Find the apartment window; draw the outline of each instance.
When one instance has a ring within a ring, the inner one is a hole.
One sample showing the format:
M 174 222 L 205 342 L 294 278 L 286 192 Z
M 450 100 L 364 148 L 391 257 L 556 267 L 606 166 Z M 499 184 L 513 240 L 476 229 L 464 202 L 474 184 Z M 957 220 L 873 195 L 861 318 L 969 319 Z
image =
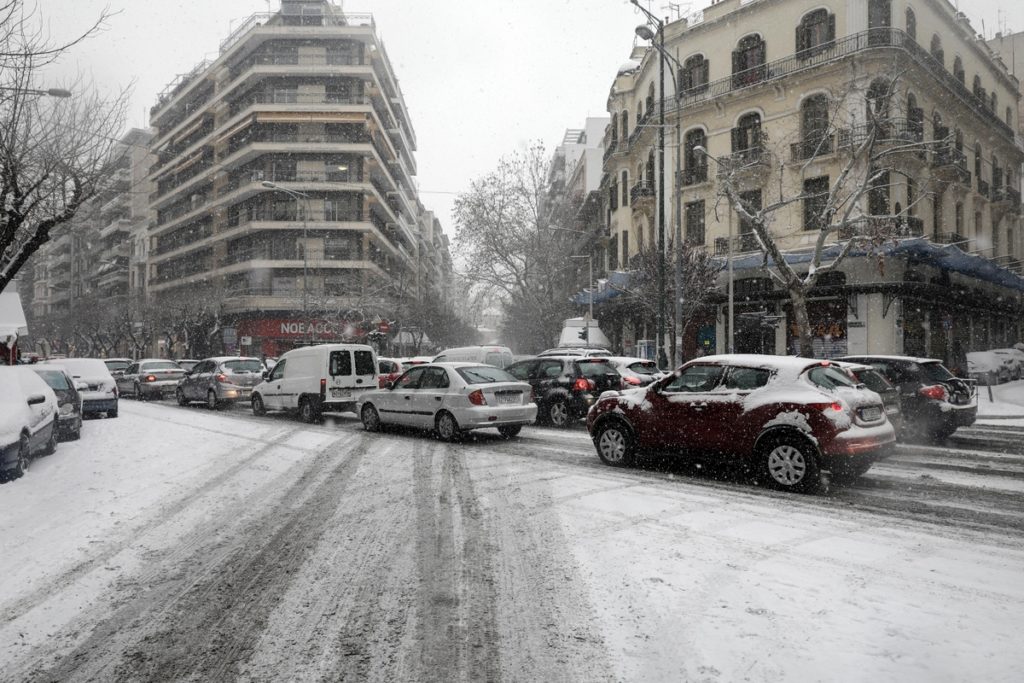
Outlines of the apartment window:
M 621 233 L 622 239 L 622 264 L 624 268 L 628 268 L 630 255 L 629 250 L 629 236 L 628 231 L 624 231 Z
M 917 37 L 916 30 L 916 16 L 914 12 L 911 8 L 907 8 L 905 14 L 906 32 L 911 39 L 915 41 Z
M 698 54 L 687 58 L 680 73 L 680 90 L 686 92 L 693 91 L 698 92 L 706 89 L 709 81 L 709 63 L 703 55 Z
M 766 75 L 766 44 L 759 34 L 754 34 L 741 39 L 732 54 L 733 87 L 741 87 L 763 81 Z
M 655 163 L 654 150 L 652 149 L 649 153 L 646 168 L 646 179 L 649 184 L 653 184 L 655 176 Z
M 964 235 L 964 207 L 962 202 L 957 202 L 955 206 L 955 230 L 957 234 Z
M 654 110 L 655 106 L 655 98 L 654 83 L 649 84 L 648 93 L 646 100 L 646 104 L 648 113 L 649 116 Z
M 629 139 L 628 138 L 629 116 L 628 111 L 623 111 L 621 114 L 621 137 L 624 143 Z
M 913 179 L 908 177 L 906 180 L 907 186 L 907 214 L 911 216 L 916 215 L 916 187 Z
M 938 61 L 940 65 L 944 65 L 944 52 L 942 46 L 941 39 L 937 34 L 933 34 L 930 46 L 930 54 Z
M 829 176 L 822 176 L 803 180 L 803 216 L 804 230 L 821 230 L 828 224 L 823 214 L 828 202 Z
M 974 215 L 974 225 L 976 234 L 980 234 L 982 227 L 982 214 L 980 211 L 976 211 Z
M 705 204 L 704 200 L 699 200 L 690 203 L 686 203 L 684 207 L 685 213 L 685 240 L 688 245 L 704 246 L 705 242 Z
M 978 98 L 984 100 L 985 98 L 985 91 L 982 85 L 980 76 L 976 74 L 973 79 L 972 89 L 972 93 Z
M 688 132 L 684 139 L 684 151 L 685 173 L 683 181 L 683 185 L 692 185 L 707 180 L 707 157 L 695 148 L 702 147 L 706 149 L 707 143 L 706 133 L 701 129 L 695 129 Z
M 885 216 L 890 214 L 890 173 L 887 171 L 880 173 L 875 173 L 869 187 L 868 196 L 869 214 L 873 216 Z
M 992 248 L 992 256 L 993 258 L 999 255 L 1000 247 L 1000 243 L 999 239 L 1000 235 L 994 215 L 991 220 Z
M 829 111 L 827 97 L 823 94 L 817 94 L 806 98 L 801 105 L 802 146 L 800 159 L 806 159 L 831 152 L 831 141 L 826 139 L 829 127 Z
M 990 93 L 989 107 L 992 112 L 996 112 L 998 103 L 997 97 L 997 93 L 994 91 Z
M 913 137 L 913 140 L 919 142 L 923 141 L 924 135 L 924 112 L 922 108 L 918 107 L 916 97 L 913 93 L 907 93 L 907 110 L 908 130 Z
M 609 269 L 613 271 L 618 269 L 619 260 L 618 243 L 618 236 L 616 235 L 610 239 L 608 254 L 609 254 Z
M 614 148 L 616 146 L 618 139 L 618 120 L 619 120 L 617 116 L 612 116 L 612 124 L 610 130 L 610 148 Z
M 732 129 L 732 150 L 734 153 L 746 151 L 760 147 L 761 141 L 761 118 L 759 114 L 755 112 L 751 112 L 740 117 L 737 123 L 737 127 Z
M 869 45 L 887 45 L 891 43 L 890 29 L 892 24 L 891 17 L 891 0 L 868 0 L 868 27 L 869 31 L 868 38 Z
M 613 181 L 609 187 L 609 201 L 610 209 L 614 211 L 618 209 L 619 194 L 617 181 Z
M 953 75 L 961 84 L 965 84 L 965 74 L 961 57 L 960 56 L 956 56 L 953 63 Z
M 942 225 L 942 211 L 941 198 L 938 196 L 933 196 L 932 201 L 933 233 L 938 236 L 942 231 L 941 227 Z
M 890 84 L 886 79 L 881 78 L 871 81 L 867 93 L 868 121 L 876 120 L 879 123 L 883 123 L 888 119 L 889 115 Z
M 628 171 L 624 170 L 621 173 L 621 205 L 624 207 L 629 205 Z
M 1005 112 L 1005 122 L 1008 126 L 1012 126 L 1012 107 L 1006 107 Z
M 796 29 L 796 48 L 797 56 L 801 58 L 807 58 L 826 50 L 834 44 L 835 36 L 835 15 L 831 14 L 825 9 L 818 9 L 805 15 Z
M 982 150 L 981 145 L 976 143 L 974 150 L 974 171 L 976 179 L 978 183 L 979 191 L 980 189 L 980 184 L 982 180 Z

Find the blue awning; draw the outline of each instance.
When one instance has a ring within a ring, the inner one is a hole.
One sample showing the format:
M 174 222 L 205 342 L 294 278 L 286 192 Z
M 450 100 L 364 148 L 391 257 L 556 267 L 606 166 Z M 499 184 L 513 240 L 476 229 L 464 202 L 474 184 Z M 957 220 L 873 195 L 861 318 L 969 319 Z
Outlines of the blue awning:
M 628 291 L 631 275 L 631 271 L 612 271 L 607 278 L 598 280 L 598 285 L 596 291 L 586 290 L 581 291 L 571 297 L 571 301 L 577 305 L 586 306 L 592 304 L 599 304 L 610 300 Z

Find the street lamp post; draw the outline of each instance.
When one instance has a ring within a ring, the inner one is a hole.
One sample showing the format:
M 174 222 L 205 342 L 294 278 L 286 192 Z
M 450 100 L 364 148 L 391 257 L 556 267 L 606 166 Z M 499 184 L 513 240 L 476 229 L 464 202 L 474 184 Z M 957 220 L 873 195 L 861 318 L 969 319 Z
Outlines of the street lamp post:
M 57 88 L 41 89 L 28 88 L 6 87 L 0 86 L 0 91 L 9 91 L 13 92 L 49 96 L 59 98 L 68 98 L 72 96 L 71 91 L 64 89 Z
M 575 259 L 587 259 L 588 263 L 588 295 L 589 313 L 586 328 L 586 343 L 589 348 L 591 340 L 590 332 L 591 324 L 594 318 L 593 313 L 593 300 L 594 294 L 593 271 L 593 259 L 591 254 L 586 255 L 572 255 L 568 258 Z
M 303 213 L 302 229 L 303 241 L 303 276 L 302 299 L 303 325 L 307 328 L 307 342 L 311 334 L 311 327 L 308 315 L 308 218 L 311 211 L 310 198 L 308 194 L 280 186 L 271 181 L 262 181 L 261 185 L 266 188 L 284 193 L 294 198 L 304 200 L 307 208 Z
M 639 4 L 639 0 L 631 0 L 632 4 L 645 14 L 650 23 L 654 24 L 657 30 L 652 32 L 648 25 L 637 26 L 635 33 L 640 39 L 651 41 L 659 55 L 659 108 L 658 139 L 658 199 L 657 203 L 658 261 L 658 306 L 656 330 L 657 365 L 664 370 L 668 366 L 664 346 L 664 338 L 666 311 L 665 290 L 666 280 L 665 265 L 664 186 L 664 150 L 665 144 L 664 75 L 666 56 L 664 45 L 664 22 Z

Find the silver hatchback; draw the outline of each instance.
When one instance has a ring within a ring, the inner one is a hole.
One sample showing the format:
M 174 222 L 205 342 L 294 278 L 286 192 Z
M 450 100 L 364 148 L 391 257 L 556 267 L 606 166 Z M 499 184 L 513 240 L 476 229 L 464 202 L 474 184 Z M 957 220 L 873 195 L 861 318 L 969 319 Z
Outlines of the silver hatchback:
M 263 380 L 264 367 L 259 358 L 227 356 L 204 359 L 199 362 L 183 377 L 179 380 L 176 390 L 176 397 L 179 404 L 183 406 L 195 402 L 203 402 L 211 409 L 241 400 L 248 401 L 254 386 Z

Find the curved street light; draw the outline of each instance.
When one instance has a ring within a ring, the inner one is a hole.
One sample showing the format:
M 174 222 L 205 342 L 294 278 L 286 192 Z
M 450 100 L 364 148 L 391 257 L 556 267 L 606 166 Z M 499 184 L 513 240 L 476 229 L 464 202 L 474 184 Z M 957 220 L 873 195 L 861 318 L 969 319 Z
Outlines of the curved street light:
M 6 87 L 0 86 L 0 91 L 9 91 L 19 93 L 42 95 L 60 98 L 68 98 L 72 96 L 72 92 L 68 90 L 59 88 L 39 89 L 28 88 Z

